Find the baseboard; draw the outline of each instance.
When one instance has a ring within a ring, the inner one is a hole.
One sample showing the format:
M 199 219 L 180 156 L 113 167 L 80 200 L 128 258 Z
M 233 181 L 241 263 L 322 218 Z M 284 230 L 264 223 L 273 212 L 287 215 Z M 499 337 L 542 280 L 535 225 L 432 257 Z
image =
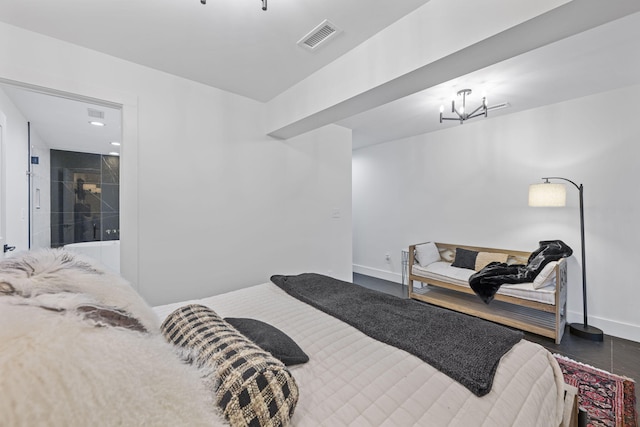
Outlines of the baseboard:
M 359 265 L 353 264 L 353 272 L 369 276 L 378 278 L 396 283 L 402 283 L 402 275 L 399 273 L 392 272 Z
M 589 325 L 596 327 L 602 330 L 604 334 L 637 342 L 640 342 L 640 326 L 612 320 L 590 315 L 588 319 Z M 567 318 L 570 323 L 583 323 L 583 316 L 581 312 L 568 311 L 568 315 Z

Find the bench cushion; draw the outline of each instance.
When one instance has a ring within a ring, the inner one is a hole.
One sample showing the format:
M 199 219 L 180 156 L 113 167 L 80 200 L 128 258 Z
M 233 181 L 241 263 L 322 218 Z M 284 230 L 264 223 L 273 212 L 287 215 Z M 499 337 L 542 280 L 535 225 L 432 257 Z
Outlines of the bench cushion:
M 412 274 L 431 279 L 442 281 L 463 287 L 469 288 L 468 278 L 476 271 L 462 268 L 454 267 L 449 262 L 439 261 L 423 267 L 415 263 L 412 268 Z M 536 289 L 533 283 L 507 284 L 503 285 L 498 292 L 498 294 L 506 295 L 547 304 L 551 305 L 555 305 L 555 275 L 551 274 L 544 283 L 545 286 Z

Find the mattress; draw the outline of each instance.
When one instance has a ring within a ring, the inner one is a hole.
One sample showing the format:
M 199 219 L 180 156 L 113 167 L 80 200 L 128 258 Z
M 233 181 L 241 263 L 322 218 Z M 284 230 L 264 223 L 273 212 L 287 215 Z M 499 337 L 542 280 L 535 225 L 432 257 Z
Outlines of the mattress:
M 415 264 L 412 269 L 413 274 L 423 277 L 443 281 L 463 287 L 469 288 L 468 278 L 476 271 L 468 269 L 453 267 L 450 263 L 442 261 L 437 261 L 425 267 Z M 533 283 L 507 284 L 503 284 L 500 288 L 497 293 L 502 295 L 506 295 L 551 305 L 555 305 L 555 295 L 556 291 L 555 280 L 555 274 L 547 280 L 546 286 L 536 289 L 534 288 Z
M 487 426 L 557 426 L 561 424 L 563 408 L 563 379 L 559 366 L 551 354 L 539 345 L 523 340 L 514 346 L 502 359 L 496 373 L 491 392 L 479 399 L 466 388 L 409 353 L 372 339 L 356 329 L 288 295 L 271 282 L 216 296 L 155 307 L 156 312 L 162 320 L 176 308 L 193 302 L 208 306 L 224 317 L 248 317 L 264 321 L 280 329 L 294 339 L 310 358 L 309 363 L 289 367 L 298 384 L 300 396 L 292 421 L 292 426 Z

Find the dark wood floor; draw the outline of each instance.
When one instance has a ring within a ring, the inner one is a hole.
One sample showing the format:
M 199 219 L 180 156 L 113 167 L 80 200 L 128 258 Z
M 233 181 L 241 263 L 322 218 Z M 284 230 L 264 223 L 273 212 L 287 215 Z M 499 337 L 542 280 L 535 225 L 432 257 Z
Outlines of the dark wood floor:
M 551 352 L 560 354 L 575 360 L 615 374 L 638 380 L 640 380 L 640 343 L 606 335 L 603 342 L 594 342 L 571 335 L 567 329 L 560 344 L 555 344 L 554 340 L 533 334 L 525 333 L 525 339 L 540 344 Z M 400 297 L 407 298 L 407 287 L 396 283 L 372 277 L 354 273 L 353 278 L 353 283 Z M 636 411 L 640 414 L 640 388 L 636 382 Z

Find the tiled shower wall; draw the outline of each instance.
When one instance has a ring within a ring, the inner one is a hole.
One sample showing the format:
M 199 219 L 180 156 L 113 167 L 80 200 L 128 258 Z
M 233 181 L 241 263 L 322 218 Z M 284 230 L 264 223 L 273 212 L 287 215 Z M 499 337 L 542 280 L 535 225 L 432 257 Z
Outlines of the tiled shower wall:
M 119 240 L 119 157 L 57 150 L 51 150 L 51 247 L 57 247 L 71 243 L 101 240 Z

